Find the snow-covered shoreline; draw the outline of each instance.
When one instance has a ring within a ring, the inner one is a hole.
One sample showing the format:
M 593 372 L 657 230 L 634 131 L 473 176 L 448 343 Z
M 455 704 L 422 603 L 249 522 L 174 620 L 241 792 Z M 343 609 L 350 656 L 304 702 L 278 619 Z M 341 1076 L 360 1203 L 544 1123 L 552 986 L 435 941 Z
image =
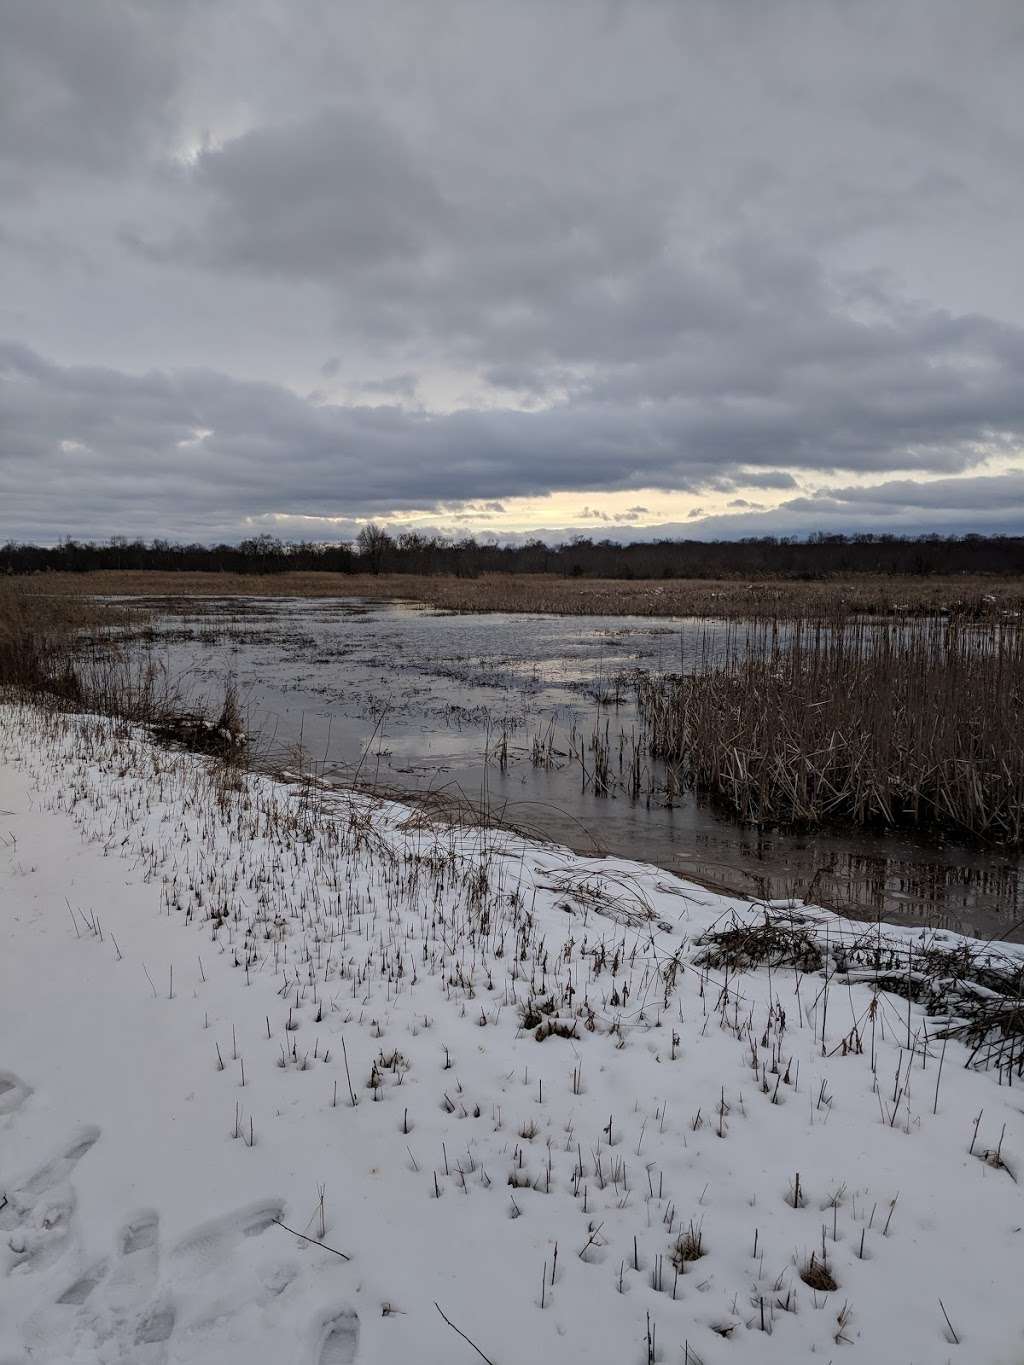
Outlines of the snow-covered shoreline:
M 719 896 L 646 866 L 578 857 L 493 830 L 444 829 L 393 803 L 302 790 L 159 749 L 121 725 L 0 706 L 0 875 L 3 943 L 0 973 L 0 1205 L 0 1362 L 456 1362 L 481 1358 L 445 1321 L 437 1307 L 496 1365 L 535 1361 L 727 1361 L 1018 1362 L 1024 1357 L 1024 1306 L 1016 1293 L 1024 1251 L 1024 1194 L 1015 1177 L 1024 1155 L 1024 1080 L 966 1069 L 963 1044 L 939 1042 L 920 1005 L 879 990 L 869 974 L 789 965 L 743 971 L 713 964 L 697 940 L 716 926 L 784 920 L 792 911 Z M 800 907 L 809 942 L 953 948 L 964 939 L 934 930 L 866 926 Z M 1022 945 L 992 945 L 1000 962 L 1022 961 Z

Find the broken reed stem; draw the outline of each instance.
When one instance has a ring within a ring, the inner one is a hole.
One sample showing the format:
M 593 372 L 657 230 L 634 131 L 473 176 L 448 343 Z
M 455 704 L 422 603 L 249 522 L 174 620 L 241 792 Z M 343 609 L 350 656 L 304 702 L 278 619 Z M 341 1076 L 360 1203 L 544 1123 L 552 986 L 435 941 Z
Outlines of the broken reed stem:
M 933 1115 L 937 1115 L 937 1109 L 939 1094 L 939 1088 L 941 1080 L 942 1068 L 948 1040 L 948 1036 L 943 1039 L 942 1051 L 940 1055 L 933 1107 Z
M 941 1299 L 938 1301 L 953 1340 L 954 1344 L 960 1344 L 959 1338 L 953 1326 L 945 1309 Z
M 287 1226 L 279 1218 L 272 1221 L 286 1231 L 313 1245 L 319 1246 L 346 1261 L 351 1261 L 352 1257 L 345 1253 L 337 1249 L 332 1247 L 321 1241 L 310 1237 Z
M 435 1307 L 447 1325 L 461 1337 L 486 1363 L 486 1365 L 495 1365 L 495 1362 L 489 1357 L 463 1332 L 450 1320 L 441 1308 L 439 1304 L 435 1301 Z
M 352 1107 L 356 1107 L 357 1101 L 352 1085 L 345 1041 L 342 1035 L 342 1047 L 347 1080 L 351 1103 Z
M 969 1154 L 973 1155 L 975 1145 L 981 1120 L 982 1119 L 984 1110 L 982 1109 L 976 1119 L 972 1136 L 972 1140 L 969 1149 Z

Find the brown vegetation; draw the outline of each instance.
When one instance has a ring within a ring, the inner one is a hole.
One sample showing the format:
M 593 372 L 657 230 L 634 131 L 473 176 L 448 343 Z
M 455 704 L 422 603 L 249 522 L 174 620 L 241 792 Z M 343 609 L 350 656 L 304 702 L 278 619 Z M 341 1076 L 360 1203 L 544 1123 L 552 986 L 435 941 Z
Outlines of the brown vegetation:
M 820 1292 L 834 1292 L 838 1287 L 828 1263 L 823 1257 L 818 1257 L 815 1253 L 811 1253 L 810 1258 L 800 1267 L 800 1277 L 804 1283 L 813 1289 Z
M 726 663 L 708 662 L 696 674 L 679 677 L 641 677 L 637 684 L 640 710 L 650 751 L 676 764 L 691 787 L 718 800 L 739 817 L 757 822 L 811 825 L 833 820 L 859 826 L 941 829 L 1014 845 L 1024 844 L 1024 628 L 1016 620 L 982 625 L 956 618 L 874 623 L 838 618 L 828 622 L 799 622 L 785 631 L 767 623 L 741 635 Z
M 88 711 L 147 725 L 157 740 L 228 758 L 236 765 L 244 758 L 244 733 L 237 695 L 231 682 L 227 685 L 220 715 L 212 719 L 188 707 L 187 698 L 162 667 L 149 660 L 134 660 L 109 645 L 99 650 L 91 648 L 98 638 L 125 625 L 128 615 L 99 608 L 88 595 L 51 596 L 26 592 L 24 581 L 0 582 L 0 688 L 9 696 L 26 697 L 54 708 Z
M 252 574 L 105 570 L 91 573 L 50 573 L 18 579 L 26 592 L 48 596 L 64 594 L 164 598 L 236 596 L 313 598 L 349 597 L 420 602 L 440 610 L 473 613 L 497 611 L 581 615 L 691 616 L 741 618 L 777 617 L 791 619 L 844 612 L 883 615 L 907 615 L 944 612 L 992 617 L 1024 610 L 1024 578 L 991 578 L 979 575 L 901 577 L 867 574 L 812 581 L 762 578 L 750 583 L 732 579 L 632 579 L 572 578 L 542 574 L 485 574 L 475 578 L 437 575 L 310 573 Z
M 44 687 L 55 692 L 67 692 L 75 687 L 71 658 L 75 639 L 82 630 L 96 626 L 102 614 L 89 600 L 78 597 L 44 597 L 25 592 L 22 583 L 15 586 L 0 582 L 0 684 L 28 688 Z

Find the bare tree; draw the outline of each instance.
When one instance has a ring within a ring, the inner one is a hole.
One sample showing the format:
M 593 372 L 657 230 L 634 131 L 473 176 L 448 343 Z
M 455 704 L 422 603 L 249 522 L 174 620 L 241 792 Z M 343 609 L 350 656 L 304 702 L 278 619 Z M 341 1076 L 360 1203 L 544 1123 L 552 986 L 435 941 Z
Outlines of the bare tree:
M 373 522 L 369 522 L 361 530 L 357 538 L 357 545 L 360 557 L 366 560 L 372 573 L 380 574 L 384 567 L 386 558 L 394 545 L 393 538 L 382 528 Z

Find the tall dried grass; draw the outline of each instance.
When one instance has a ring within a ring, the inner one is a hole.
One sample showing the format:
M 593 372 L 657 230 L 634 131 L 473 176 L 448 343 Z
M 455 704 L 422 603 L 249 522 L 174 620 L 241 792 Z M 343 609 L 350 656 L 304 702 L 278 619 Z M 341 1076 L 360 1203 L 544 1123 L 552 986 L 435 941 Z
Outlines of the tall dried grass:
M 819 622 L 798 622 L 785 631 L 770 623 L 743 634 L 724 662 L 707 661 L 693 676 L 640 678 L 636 686 L 645 740 L 652 754 L 677 764 L 693 788 L 713 797 L 742 818 L 757 822 L 809 826 L 831 821 L 864 826 L 943 830 L 1013 845 L 1024 843 L 1024 629 L 1014 621 L 979 625 L 961 619 L 872 622 L 837 618 Z
M 41 596 L 26 592 L 21 585 L 0 582 L 0 685 L 49 691 L 53 694 L 67 694 L 76 690 L 72 660 L 76 640 L 84 630 L 96 625 L 99 614 L 97 608 L 84 599 Z
M 100 606 L 87 596 L 46 596 L 25 591 L 23 584 L 0 582 L 0 687 L 7 696 L 31 698 L 35 703 L 115 717 L 151 727 L 158 738 L 239 760 L 244 736 L 237 694 L 229 681 L 220 718 L 210 720 L 190 707 L 188 698 L 162 665 L 149 657 L 132 656 L 118 647 L 113 631 L 122 631 L 127 614 Z

